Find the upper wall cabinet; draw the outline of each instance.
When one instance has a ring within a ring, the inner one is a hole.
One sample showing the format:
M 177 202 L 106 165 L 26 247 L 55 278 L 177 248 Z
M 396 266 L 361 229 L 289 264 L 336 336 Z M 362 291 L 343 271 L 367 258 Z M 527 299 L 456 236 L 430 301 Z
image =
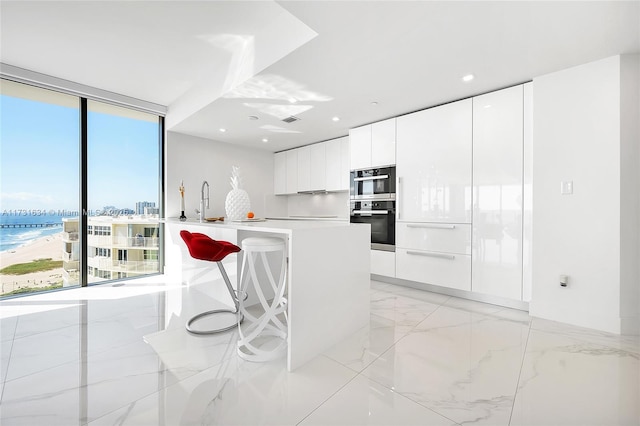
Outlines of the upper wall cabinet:
M 518 300 L 522 299 L 523 189 L 523 85 L 473 97 L 473 203 L 472 262 L 472 291 Z
M 326 190 L 326 143 L 318 143 L 310 146 L 310 156 L 311 160 L 310 167 L 310 191 L 319 191 Z
M 395 165 L 396 161 L 396 118 L 394 118 L 349 130 L 350 148 L 350 168 L 351 170 L 390 165 Z
M 297 179 L 298 179 L 297 186 L 297 192 L 312 191 L 311 178 L 311 146 L 305 146 L 294 150 L 297 151 L 298 170 Z
M 298 192 L 298 150 L 290 150 L 286 152 L 286 194 L 293 194 Z
M 325 167 L 326 191 L 349 191 L 350 156 L 349 151 L 349 137 L 343 137 L 326 142 L 326 158 Z
M 280 152 L 275 154 L 274 155 L 274 191 L 275 195 L 282 195 L 287 193 L 287 152 Z
M 397 189 L 397 213 L 398 221 L 415 222 L 471 223 L 472 151 L 472 103 L 471 98 L 399 117 L 397 121 L 397 174 L 399 182 Z
M 349 137 L 344 137 L 328 141 L 290 150 L 274 154 L 274 194 L 280 195 L 294 194 L 304 192 L 325 191 L 349 191 Z

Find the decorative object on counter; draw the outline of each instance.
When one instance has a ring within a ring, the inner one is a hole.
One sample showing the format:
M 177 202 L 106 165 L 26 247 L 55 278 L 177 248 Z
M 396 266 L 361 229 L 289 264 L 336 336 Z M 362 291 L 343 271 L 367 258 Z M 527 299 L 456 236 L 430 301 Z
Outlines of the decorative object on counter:
M 225 205 L 225 209 L 228 220 L 235 221 L 245 219 L 247 214 L 250 210 L 250 200 L 248 194 L 245 190 L 241 189 L 242 183 L 239 166 L 232 166 L 232 173 L 230 181 L 232 189 L 226 196 Z
M 205 218 L 205 221 L 208 222 L 214 222 L 219 221 L 223 222 L 224 221 L 224 217 L 208 217 L 210 218 Z
M 181 214 L 179 218 L 182 221 L 186 221 L 186 217 L 184 213 L 185 211 L 185 206 L 184 195 L 185 189 L 183 184 L 182 180 L 179 189 L 179 190 L 181 197 Z

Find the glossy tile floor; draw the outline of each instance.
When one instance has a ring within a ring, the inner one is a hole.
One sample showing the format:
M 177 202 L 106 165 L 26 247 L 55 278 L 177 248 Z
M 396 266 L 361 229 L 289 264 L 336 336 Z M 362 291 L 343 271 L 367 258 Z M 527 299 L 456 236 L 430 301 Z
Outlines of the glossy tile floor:
M 211 307 L 206 285 L 186 286 L 154 278 L 7 300 L 0 303 L 2 393 L 0 417 L 1 425 L 259 425 L 452 425 L 456 424 L 519 425 L 640 425 L 640 346 L 638 338 L 622 337 L 532 318 L 523 312 L 372 281 L 370 325 L 293 373 L 287 373 L 284 360 L 258 364 L 239 360 L 235 352 L 236 331 L 210 337 L 191 336 L 183 329 L 187 316 Z

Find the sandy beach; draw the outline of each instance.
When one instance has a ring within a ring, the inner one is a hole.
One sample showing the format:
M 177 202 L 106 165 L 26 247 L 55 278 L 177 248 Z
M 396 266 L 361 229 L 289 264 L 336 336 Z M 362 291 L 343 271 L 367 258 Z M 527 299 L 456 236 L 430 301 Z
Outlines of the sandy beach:
M 62 232 L 39 238 L 32 241 L 23 246 L 0 252 L 0 269 L 4 268 L 11 265 L 21 263 L 27 263 L 37 259 L 50 258 L 53 260 L 62 260 L 63 245 L 62 244 Z M 19 288 L 28 287 L 45 287 L 62 281 L 63 268 L 58 268 L 53 270 L 22 275 L 12 275 L 0 274 L 0 283 L 2 287 L 2 294 L 7 293 Z

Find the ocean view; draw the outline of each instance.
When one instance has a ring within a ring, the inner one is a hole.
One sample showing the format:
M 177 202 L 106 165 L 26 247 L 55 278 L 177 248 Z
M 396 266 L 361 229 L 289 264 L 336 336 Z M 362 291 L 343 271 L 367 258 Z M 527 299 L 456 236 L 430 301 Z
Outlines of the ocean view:
M 49 227 L 3 228 L 0 229 L 0 252 L 11 250 L 31 242 L 39 238 L 53 235 L 62 232 L 62 221 L 63 217 L 69 218 L 74 216 L 48 215 L 35 215 L 3 214 L 0 217 L 0 224 L 4 225 L 9 224 L 56 224 L 56 226 Z

